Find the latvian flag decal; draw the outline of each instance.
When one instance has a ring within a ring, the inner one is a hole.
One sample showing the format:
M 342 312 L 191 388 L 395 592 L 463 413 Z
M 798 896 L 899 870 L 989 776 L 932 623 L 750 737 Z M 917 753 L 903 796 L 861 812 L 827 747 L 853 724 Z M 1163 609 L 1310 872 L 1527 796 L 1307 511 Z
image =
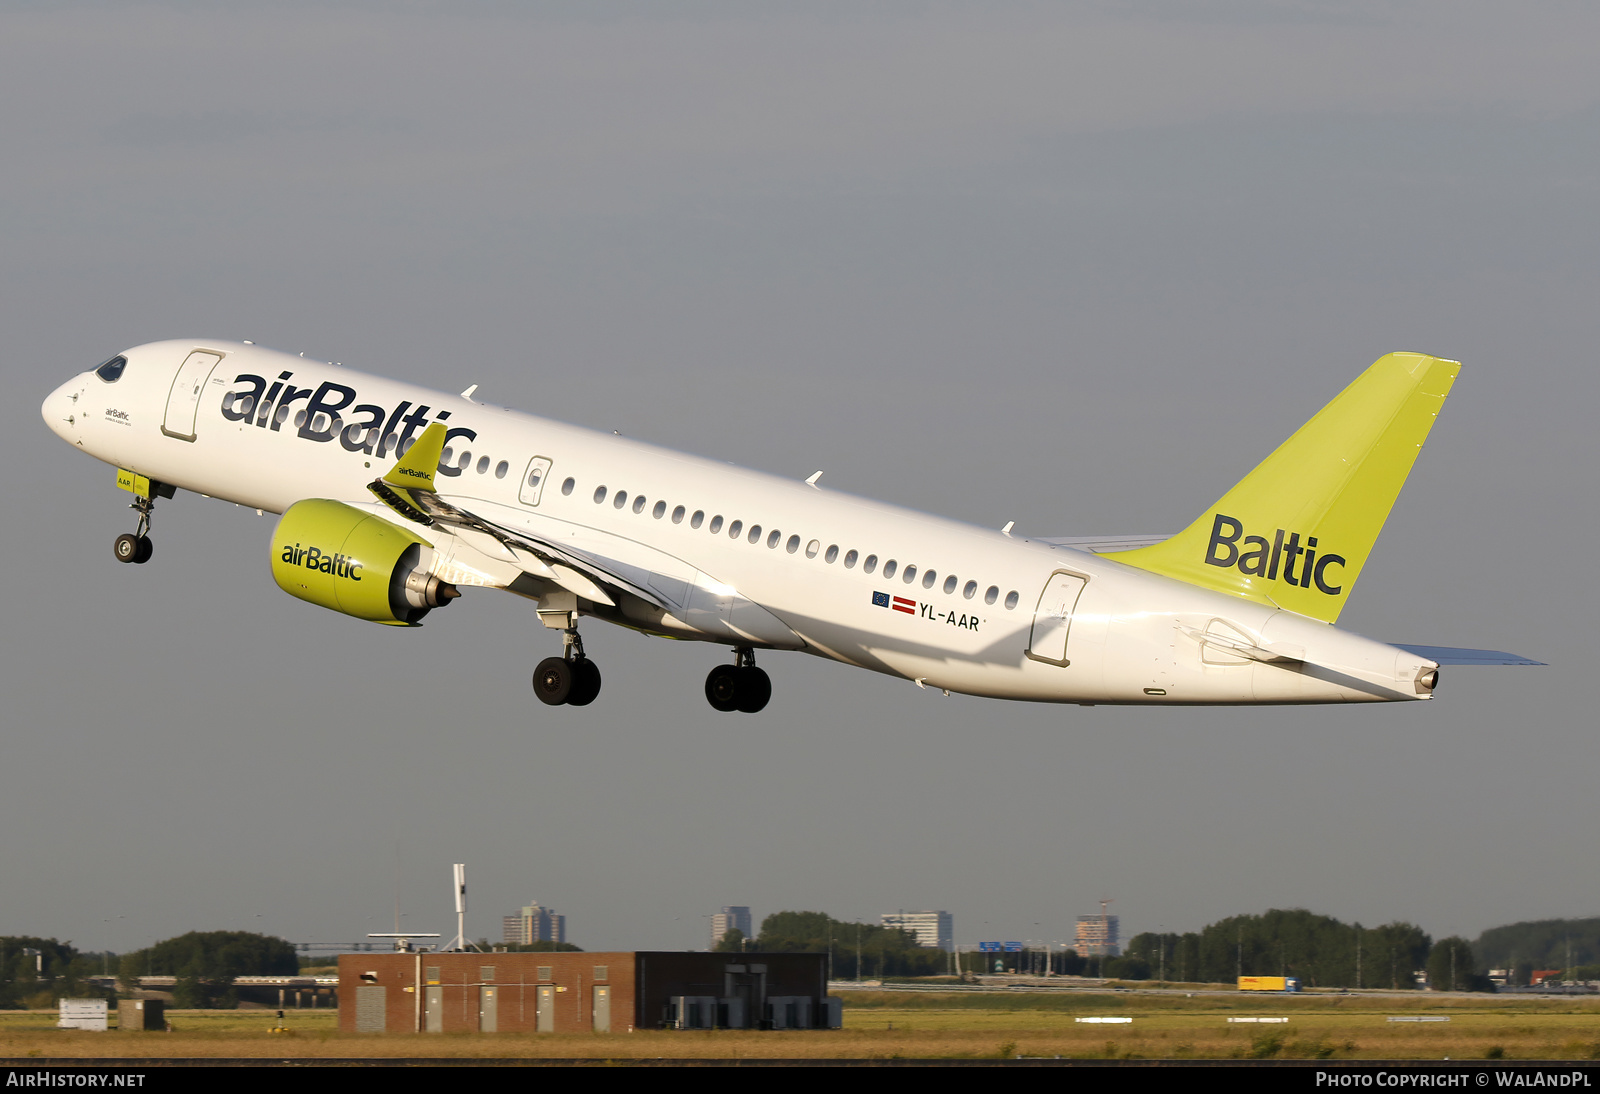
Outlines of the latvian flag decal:
M 890 607 L 894 610 L 909 614 L 916 614 L 916 601 L 898 596 L 891 597 L 888 593 L 874 591 L 872 599 L 873 606 Z

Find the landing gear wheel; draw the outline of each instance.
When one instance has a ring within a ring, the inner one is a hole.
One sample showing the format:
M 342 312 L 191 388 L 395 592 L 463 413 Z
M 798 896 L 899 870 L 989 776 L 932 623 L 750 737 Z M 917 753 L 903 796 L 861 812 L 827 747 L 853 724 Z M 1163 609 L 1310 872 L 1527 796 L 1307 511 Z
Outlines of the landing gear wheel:
M 739 709 L 738 701 L 740 689 L 740 669 L 731 664 L 719 664 L 710 671 L 705 681 L 705 693 L 708 701 L 714 709 L 724 712 L 731 712 Z
M 126 533 L 118 536 L 114 542 L 114 555 L 119 562 L 128 563 L 136 562 L 141 551 L 141 537 L 130 533 Z
M 149 561 L 152 555 L 153 549 L 152 542 L 148 536 L 140 536 L 138 539 L 138 546 L 136 554 L 133 560 L 136 564 L 143 564 Z
M 555 706 L 569 703 L 574 685 L 573 665 L 560 657 L 551 657 L 540 662 L 533 676 L 533 687 L 538 698 L 547 705 Z
M 770 699 L 772 690 L 770 678 L 763 670 L 753 665 L 748 665 L 738 669 L 736 706 L 739 711 L 746 713 L 755 713 L 761 711 L 767 704 Z
M 596 664 L 587 658 L 583 658 L 570 663 L 573 681 L 566 703 L 576 706 L 586 706 L 594 701 L 601 689 L 601 675 Z

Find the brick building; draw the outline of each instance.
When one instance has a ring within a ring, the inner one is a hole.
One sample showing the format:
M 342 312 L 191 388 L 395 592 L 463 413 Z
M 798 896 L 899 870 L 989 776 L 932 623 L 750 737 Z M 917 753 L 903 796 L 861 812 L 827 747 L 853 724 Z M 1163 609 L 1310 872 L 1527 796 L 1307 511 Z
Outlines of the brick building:
M 503 953 L 347 954 L 340 957 L 340 1029 L 346 1032 L 617 1032 L 662 1028 L 838 1028 L 839 1002 L 827 996 L 825 954 L 773 953 L 722 954 L 695 952 L 551 952 L 547 953 Z

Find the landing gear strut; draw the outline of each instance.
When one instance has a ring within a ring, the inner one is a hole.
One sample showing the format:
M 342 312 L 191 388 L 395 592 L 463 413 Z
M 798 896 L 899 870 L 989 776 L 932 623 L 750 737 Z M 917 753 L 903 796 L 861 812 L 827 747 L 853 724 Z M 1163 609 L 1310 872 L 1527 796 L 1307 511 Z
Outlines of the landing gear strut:
M 153 499 L 144 497 L 136 497 L 130 507 L 140 513 L 136 532 L 119 535 L 114 542 L 114 554 L 118 561 L 125 563 L 135 563 L 142 564 L 148 561 L 152 554 L 152 544 L 147 534 L 150 526 L 153 509 Z
M 538 698 L 549 706 L 569 705 L 584 706 L 594 701 L 601 689 L 601 675 L 596 664 L 584 655 L 581 638 L 574 626 L 563 631 L 564 647 L 563 656 L 547 658 L 539 663 L 533 675 L 533 687 Z
M 736 648 L 734 664 L 719 664 L 708 674 L 705 685 L 706 698 L 714 709 L 725 712 L 739 711 L 746 713 L 757 713 L 766 706 L 771 696 L 771 684 L 769 676 L 761 669 L 755 666 L 753 649 L 749 647 Z

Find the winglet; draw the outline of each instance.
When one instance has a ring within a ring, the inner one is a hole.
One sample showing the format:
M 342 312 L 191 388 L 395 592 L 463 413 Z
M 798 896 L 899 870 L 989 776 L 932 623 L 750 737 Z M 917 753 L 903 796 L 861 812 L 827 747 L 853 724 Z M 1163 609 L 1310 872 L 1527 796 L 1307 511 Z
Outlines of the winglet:
M 390 485 L 407 489 L 434 490 L 435 475 L 441 458 L 447 428 L 441 423 L 436 422 L 429 425 L 382 480 Z

